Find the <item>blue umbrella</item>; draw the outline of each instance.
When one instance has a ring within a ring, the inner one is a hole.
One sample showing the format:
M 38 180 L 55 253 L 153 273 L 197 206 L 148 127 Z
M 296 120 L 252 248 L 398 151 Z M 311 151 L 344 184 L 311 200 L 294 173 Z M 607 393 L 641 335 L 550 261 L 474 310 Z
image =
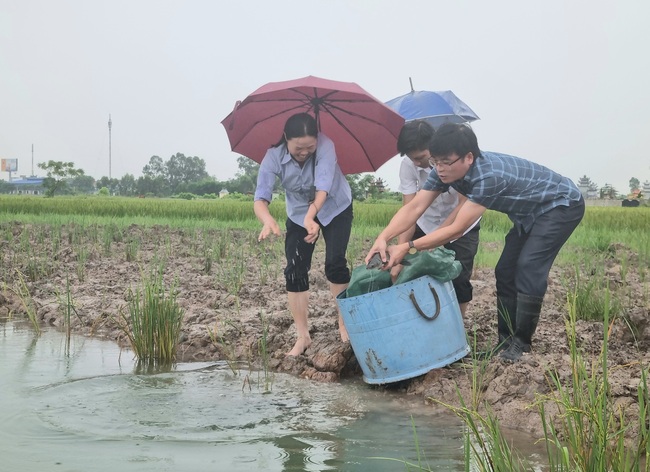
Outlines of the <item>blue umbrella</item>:
M 455 95 L 452 91 L 415 91 L 411 85 L 411 92 L 388 101 L 386 105 L 396 111 L 407 121 L 418 119 L 425 120 L 435 128 L 446 122 L 461 123 L 474 121 L 479 119 L 475 112 Z

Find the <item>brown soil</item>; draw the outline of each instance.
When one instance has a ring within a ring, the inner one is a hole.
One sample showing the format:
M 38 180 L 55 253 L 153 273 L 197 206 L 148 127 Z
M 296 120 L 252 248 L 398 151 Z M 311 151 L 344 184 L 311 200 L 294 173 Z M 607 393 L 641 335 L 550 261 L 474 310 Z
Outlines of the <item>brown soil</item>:
M 73 227 L 64 228 L 60 246 L 54 256 L 40 250 L 35 229 L 18 223 L 2 225 L 0 234 L 14 234 L 13 241 L 0 242 L 0 261 L 7 288 L 0 291 L 0 316 L 24 316 L 25 310 L 21 298 L 16 295 L 17 267 L 24 274 L 40 320 L 45 324 L 62 327 L 64 319 L 61 301 L 66 292 L 66 272 L 70 280 L 70 289 L 76 313 L 72 318 L 73 330 L 79 333 L 110 338 L 125 346 L 129 342 L 114 320 L 125 309 L 129 288 L 141 287 L 143 274 L 157 260 L 164 262 L 166 287 L 177 282 L 179 303 L 185 312 L 178 354 L 178 361 L 242 360 L 260 365 L 260 341 L 267 325 L 266 343 L 272 369 L 315 381 L 335 382 L 342 378 L 361 376 L 361 371 L 349 343 L 340 343 L 337 325 L 337 310 L 323 275 L 323 243 L 318 243 L 311 274 L 310 324 L 313 343 L 303 356 L 285 358 L 295 341 L 292 319 L 287 309 L 282 270 L 284 260 L 281 241 L 256 246 L 256 233 L 229 231 L 223 259 L 215 261 L 208 272 L 205 267 L 206 257 L 201 238 L 223 239 L 218 233 L 132 226 L 112 244 L 108 255 L 100 240 L 85 244 L 88 255 L 81 281 L 79 277 L 81 243 L 74 242 Z M 569 381 L 572 372 L 565 326 L 567 292 L 562 282 L 572 273 L 554 267 L 549 279 L 549 286 L 532 352 L 514 365 L 493 357 L 484 370 L 481 394 L 503 426 L 541 435 L 541 421 L 537 409 L 531 406 L 538 396 L 551 393 L 548 370 L 556 370 L 563 381 Z M 612 289 L 625 294 L 625 320 L 618 318 L 611 325 L 609 347 L 609 382 L 615 405 L 625 408 L 633 425 L 638 413 L 637 391 L 641 366 L 649 366 L 648 348 L 650 344 L 648 281 L 638 279 L 638 271 L 622 271 L 621 260 L 633 267 L 637 257 L 622 246 L 611 246 L 606 276 Z M 472 398 L 472 369 L 468 363 L 457 363 L 413 379 L 382 387 L 397 395 L 416 396 L 438 408 L 431 398 L 454 405 L 458 404 L 457 385 L 467 402 Z M 464 324 L 479 348 L 492 346 L 496 338 L 494 278 L 492 270 L 478 269 L 474 275 L 474 297 Z M 603 322 L 579 321 L 576 330 L 579 347 L 588 362 L 596 367 L 602 346 Z M 19 249 L 24 231 L 31 234 L 34 254 L 27 257 Z M 131 240 L 140 241 L 136 261 L 127 262 L 127 246 Z M 237 293 L 237 271 L 232 268 L 242 266 L 243 282 Z M 30 260 L 39 267 L 35 273 L 30 268 Z M 372 241 L 365 240 L 362 247 L 369 248 Z M 627 434 L 634 438 L 633 427 Z M 365 253 L 361 249 L 358 263 Z

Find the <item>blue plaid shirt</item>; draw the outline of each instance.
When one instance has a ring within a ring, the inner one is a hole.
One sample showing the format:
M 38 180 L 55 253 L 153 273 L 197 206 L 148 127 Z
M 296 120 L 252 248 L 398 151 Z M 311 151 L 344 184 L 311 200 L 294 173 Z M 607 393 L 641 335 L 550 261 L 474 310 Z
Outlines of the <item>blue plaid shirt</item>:
M 451 186 L 471 201 L 490 209 L 507 214 L 520 232 L 528 233 L 539 216 L 558 206 L 569 206 L 570 202 L 581 200 L 581 192 L 571 180 L 543 166 L 518 157 L 492 152 L 481 152 L 481 157 L 476 158 L 472 166 L 463 179 L 447 184 L 440 181 L 436 172 L 431 172 L 428 179 L 423 186 L 424 190 L 446 191 Z

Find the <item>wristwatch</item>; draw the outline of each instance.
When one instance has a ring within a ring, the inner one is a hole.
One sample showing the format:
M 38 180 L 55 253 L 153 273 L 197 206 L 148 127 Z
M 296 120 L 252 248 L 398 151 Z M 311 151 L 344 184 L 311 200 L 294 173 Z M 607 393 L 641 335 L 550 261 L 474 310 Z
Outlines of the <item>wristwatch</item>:
M 417 253 L 418 251 L 418 250 L 414 245 L 414 244 L 412 240 L 408 242 L 409 248 L 408 253 L 412 255 Z

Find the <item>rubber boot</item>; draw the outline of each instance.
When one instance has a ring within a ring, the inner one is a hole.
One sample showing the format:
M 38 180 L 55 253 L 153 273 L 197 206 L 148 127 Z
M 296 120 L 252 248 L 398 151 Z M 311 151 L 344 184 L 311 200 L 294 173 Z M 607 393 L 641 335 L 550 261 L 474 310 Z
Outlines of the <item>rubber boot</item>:
M 517 297 L 516 328 L 511 342 L 509 347 L 500 353 L 500 358 L 510 361 L 515 362 L 520 360 L 523 353 L 531 351 L 532 338 L 536 330 L 540 315 L 542 305 L 543 297 L 532 296 L 519 293 Z
M 512 336 L 516 328 L 516 323 L 517 301 L 513 298 L 497 296 L 498 343 L 495 347 L 487 351 L 477 352 L 476 357 L 480 359 L 484 359 L 489 358 L 506 349 L 510 346 Z

